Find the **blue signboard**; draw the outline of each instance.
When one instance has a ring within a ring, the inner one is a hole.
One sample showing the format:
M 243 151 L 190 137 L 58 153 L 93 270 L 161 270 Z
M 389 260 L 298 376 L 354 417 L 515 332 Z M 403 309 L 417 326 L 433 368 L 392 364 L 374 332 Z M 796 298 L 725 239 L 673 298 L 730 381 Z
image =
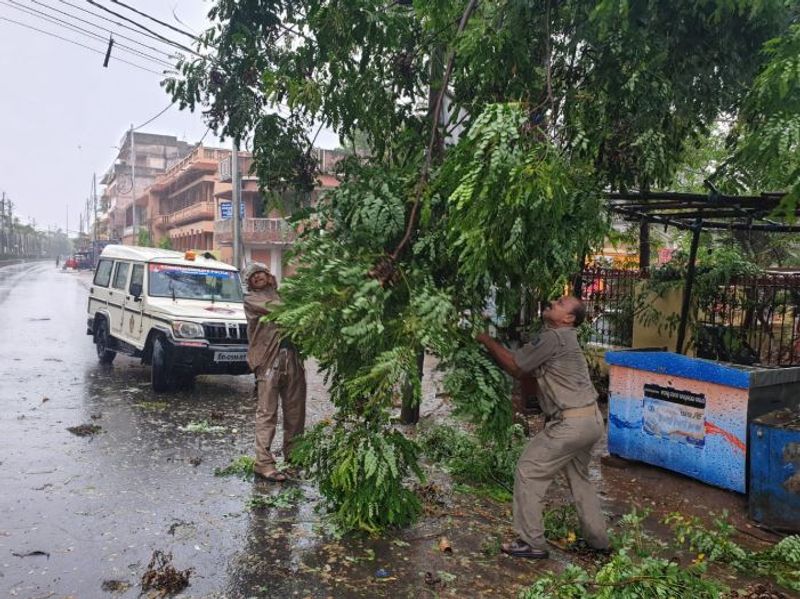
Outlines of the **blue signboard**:
M 220 210 L 220 220 L 228 220 L 232 218 L 232 202 L 220 202 L 219 206 Z M 245 218 L 245 211 L 244 202 L 240 202 L 240 218 Z

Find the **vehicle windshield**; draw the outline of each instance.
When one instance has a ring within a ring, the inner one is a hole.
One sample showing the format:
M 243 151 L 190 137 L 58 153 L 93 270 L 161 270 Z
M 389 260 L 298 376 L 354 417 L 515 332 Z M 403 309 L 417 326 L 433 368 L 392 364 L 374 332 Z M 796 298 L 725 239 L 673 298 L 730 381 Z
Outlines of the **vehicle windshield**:
M 160 264 L 149 264 L 148 280 L 149 284 L 148 295 L 156 297 L 168 297 L 178 299 L 207 300 L 233 302 L 242 302 L 243 298 L 239 275 L 236 271 L 228 271 L 176 265 Z

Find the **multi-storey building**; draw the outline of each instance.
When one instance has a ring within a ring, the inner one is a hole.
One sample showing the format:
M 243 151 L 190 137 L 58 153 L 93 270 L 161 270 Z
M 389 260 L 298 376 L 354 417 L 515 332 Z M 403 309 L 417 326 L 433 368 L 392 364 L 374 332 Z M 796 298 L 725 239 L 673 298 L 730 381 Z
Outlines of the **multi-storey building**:
M 219 192 L 221 184 L 218 171 L 219 162 L 230 157 L 230 150 L 205 147 L 198 143 L 188 154 L 172 164 L 145 189 L 137 199 L 137 203 L 146 208 L 151 239 L 157 245 L 168 237 L 170 247 L 179 250 L 202 250 L 207 251 L 217 249 L 214 240 L 215 194 Z
M 101 196 L 101 215 L 99 220 L 109 239 L 119 240 L 127 244 L 136 244 L 138 239 L 138 228 L 146 226 L 147 220 L 146 205 L 139 200 L 134 204 L 134 198 L 139 199 L 155 180 L 158 175 L 165 172 L 170 164 L 182 158 L 191 149 L 188 143 L 179 140 L 174 136 L 126 131 L 118 147 L 118 153 L 114 163 L 107 171 L 100 181 L 106 187 Z
M 257 177 L 250 173 L 252 161 L 251 155 L 245 154 L 240 159 L 242 205 L 240 209 L 243 258 L 245 262 L 258 261 L 268 265 L 279 282 L 286 272 L 284 255 L 294 242 L 295 234 L 279 208 L 269 209 L 264 197 L 260 191 Z M 232 194 L 232 186 L 230 182 L 230 169 L 222 166 L 221 170 L 228 172 L 228 176 L 222 176 L 228 181 L 221 185 L 216 197 L 215 241 L 221 259 L 229 262 L 233 260 Z M 318 185 L 306 198 L 286 198 L 285 207 L 292 204 L 306 205 L 315 203 L 326 191 L 338 186 L 339 180 L 332 174 L 336 163 L 348 154 L 342 152 L 315 148 L 320 171 L 317 175 Z

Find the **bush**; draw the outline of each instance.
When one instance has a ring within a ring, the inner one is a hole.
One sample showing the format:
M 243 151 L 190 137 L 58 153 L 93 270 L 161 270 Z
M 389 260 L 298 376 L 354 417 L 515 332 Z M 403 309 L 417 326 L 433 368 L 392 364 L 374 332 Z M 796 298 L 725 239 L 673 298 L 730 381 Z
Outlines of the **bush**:
M 420 437 L 420 443 L 423 452 L 430 460 L 444 464 L 456 481 L 477 486 L 493 497 L 499 499 L 510 500 L 513 489 L 516 465 L 525 444 L 525 439 L 520 426 L 514 426 L 507 442 L 482 441 L 478 436 L 451 426 L 441 425 L 434 425 L 423 431 Z

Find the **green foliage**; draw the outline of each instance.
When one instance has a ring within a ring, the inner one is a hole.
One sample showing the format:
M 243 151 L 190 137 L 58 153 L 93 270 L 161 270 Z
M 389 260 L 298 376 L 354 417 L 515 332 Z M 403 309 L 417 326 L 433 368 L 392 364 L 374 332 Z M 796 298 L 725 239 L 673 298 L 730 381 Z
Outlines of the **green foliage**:
M 634 556 L 644 557 L 653 555 L 666 548 L 667 544 L 651 534 L 644 527 L 644 520 L 650 516 L 650 510 L 646 509 L 640 511 L 634 508 L 631 512 L 623 515 L 617 525 L 618 530 L 614 531 L 610 536 L 611 546 L 616 550 L 624 549 Z
M 158 244 L 159 249 L 165 249 L 169 250 L 173 249 L 172 246 L 171 239 L 169 236 L 165 236 Z
M 422 481 L 423 475 L 417 464 L 417 447 L 399 432 L 369 424 L 361 426 L 324 422 L 305 434 L 293 453 L 293 461 L 314 476 L 338 523 L 346 530 L 359 530 L 374 533 L 388 526 L 403 526 L 413 521 L 422 509 L 417 496 L 402 483 L 412 472 Z
M 664 522 L 672 528 L 678 543 L 687 545 L 694 552 L 703 554 L 704 558 L 710 561 L 718 561 L 734 565 L 742 564 L 747 557 L 747 552 L 733 541 L 731 537 L 736 530 L 727 521 L 728 512 L 724 512 L 719 516 L 714 518 L 712 529 L 707 529 L 697 517 L 687 517 L 679 513 L 673 513 L 666 517 Z
M 570 564 L 559 574 L 549 573 L 540 578 L 520 595 L 520 599 L 630 599 L 683 597 L 716 598 L 724 591 L 724 585 L 705 577 L 707 565 L 701 560 L 684 567 L 673 559 L 666 559 L 659 554 L 666 546 L 644 531 L 643 522 L 649 513 L 635 511 L 622 517 L 619 524 L 621 530 L 612 536 L 614 552 L 610 560 L 602 565 L 594 573 Z M 572 529 L 571 515 L 569 511 L 552 510 L 550 517 L 553 538 L 564 538 Z M 563 515 L 568 523 L 563 525 L 558 517 Z
M 254 470 L 255 458 L 251 456 L 239 456 L 233 460 L 229 465 L 224 468 L 217 468 L 213 471 L 215 476 L 230 476 L 234 475 L 242 477 L 244 479 L 252 478 L 254 475 Z
M 687 597 L 702 599 L 717 599 L 725 588 L 720 583 L 704 578 L 705 568 L 704 564 L 695 564 L 685 567 L 674 561 L 659 557 L 633 557 L 623 548 L 618 552 L 592 576 L 585 570 L 571 564 L 560 574 L 548 574 L 540 578 L 520 595 L 520 599 L 629 599 Z
M 702 555 L 704 559 L 729 565 L 743 574 L 772 577 L 781 585 L 795 591 L 800 591 L 800 535 L 788 536 L 773 546 L 763 551 L 750 551 L 736 544 L 731 538 L 736 529 L 727 522 L 727 513 L 723 512 L 720 516 L 714 518 L 711 528 L 707 527 L 696 517 L 687 517 L 675 512 L 665 518 L 665 522 L 672 528 L 679 544 L 685 545 L 692 551 Z
M 254 494 L 247 502 L 248 509 L 287 509 L 292 507 L 304 497 L 303 491 L 297 487 L 293 487 L 288 489 L 283 490 L 276 494 Z
M 145 228 L 139 228 L 137 236 L 137 245 L 141 247 L 152 247 L 152 240 L 149 231 Z
M 441 366 L 447 370 L 443 382 L 444 389 L 453 400 L 456 413 L 479 425 L 478 433 L 483 440 L 497 439 L 502 440 L 508 439 L 512 417 L 512 409 L 510 401 L 511 384 L 507 377 L 498 369 L 488 355 L 475 344 L 465 341 Z
M 508 380 L 473 341 L 487 297 L 495 295 L 499 319 L 510 323 L 534 293 L 542 299 L 559 292 L 583 255 L 601 242 L 607 225 L 598 200 L 599 190 L 669 185 L 686 153 L 725 114 L 736 114 L 764 60 L 759 51 L 764 41 L 784 34 L 792 13 L 781 0 L 570 1 L 554 3 L 434 1 L 397 4 L 380 0 L 325 1 L 311 0 L 215 0 L 209 13 L 211 28 L 201 36 L 198 55 L 179 62 L 180 74 L 165 81 L 165 87 L 182 108 L 201 108 L 211 129 L 246 143 L 251 132 L 256 169 L 263 190 L 306 194 L 313 184 L 315 165 L 310 153 L 318 123 L 334 129 L 348 145 L 358 140 L 370 153 L 343 164 L 340 187 L 295 218 L 302 230 L 299 271 L 282 284 L 283 308 L 272 315 L 303 352 L 317 359 L 328 381 L 337 411 L 330 424 L 309 433 L 297 457 L 310 470 L 332 510 L 344 527 L 374 530 L 411 521 L 419 508 L 404 479 L 416 472 L 417 447 L 391 425 L 392 408 L 403 398 L 421 399 L 417 357 L 424 351 L 435 354 L 446 371 L 445 386 L 459 412 L 478 425 L 479 439 L 512 446 Z M 450 63 L 445 124 L 430 105 Z
M 577 258 L 585 249 L 601 242 L 605 231 L 600 196 L 589 174 L 579 163 L 566 161 L 556 148 L 526 126 L 528 115 L 524 106 L 519 104 L 492 104 L 487 106 L 452 152 L 434 185 L 434 189 L 446 186 L 451 190 L 447 199 L 447 248 L 458 267 L 460 292 L 477 304 L 495 291 L 500 316 L 514 315 L 521 308 L 524 294 L 532 291 L 539 297 L 548 298 L 563 288 L 566 278 L 577 267 Z
M 738 172 L 741 182 L 748 187 L 764 187 L 771 190 L 790 192 L 784 203 L 784 209 L 792 210 L 800 199 L 800 24 L 794 22 L 783 34 L 768 41 L 764 46 L 764 64 L 748 94 L 732 137 L 735 149 L 733 168 L 726 173 L 729 178 L 735 178 Z
M 495 499 L 510 501 L 513 488 L 516 465 L 526 441 L 520 427 L 514 427 L 510 436 L 504 436 L 497 440 L 483 439 L 453 426 L 435 425 L 425 429 L 420 436 L 420 443 L 423 453 L 431 460 L 444 464 L 456 481 L 476 486 L 479 493 L 491 495 Z
M 712 562 L 729 566 L 747 576 L 773 577 L 778 584 L 794 591 L 800 590 L 800 536 L 790 536 L 766 550 L 754 552 L 744 549 L 731 539 L 735 529 L 727 521 L 727 513 L 714 518 L 711 528 L 704 525 L 699 518 L 672 513 L 663 520 L 672 528 L 678 546 L 687 548 L 698 555 L 687 565 L 682 565 L 672 557 L 668 559 L 662 556 L 668 551 L 674 556 L 675 548 L 655 538 L 644 530 L 643 523 L 649 512 L 634 512 L 622 517 L 619 523 L 620 530 L 612 536 L 614 552 L 610 560 L 592 573 L 580 567 L 569 564 L 561 574 L 548 573 L 520 595 L 520 599 L 615 599 L 619 598 L 684 597 L 717 598 L 727 590 L 723 584 L 707 577 L 707 563 Z M 559 538 L 569 527 L 551 523 L 554 538 Z M 559 511 L 551 512 L 550 521 L 557 519 Z
M 545 537 L 549 540 L 561 541 L 569 543 L 574 542 L 580 527 L 575 507 L 571 504 L 558 506 L 544 511 L 543 516 L 543 524 L 545 531 Z

